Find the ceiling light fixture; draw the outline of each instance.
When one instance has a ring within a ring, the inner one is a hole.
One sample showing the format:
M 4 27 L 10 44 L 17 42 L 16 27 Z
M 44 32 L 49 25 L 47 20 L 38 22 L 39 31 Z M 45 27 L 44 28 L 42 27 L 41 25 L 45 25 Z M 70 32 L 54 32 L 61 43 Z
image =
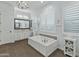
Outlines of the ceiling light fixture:
M 26 9 L 29 8 L 29 2 L 27 1 L 17 1 L 17 3 L 16 3 L 18 8 L 22 9 Z

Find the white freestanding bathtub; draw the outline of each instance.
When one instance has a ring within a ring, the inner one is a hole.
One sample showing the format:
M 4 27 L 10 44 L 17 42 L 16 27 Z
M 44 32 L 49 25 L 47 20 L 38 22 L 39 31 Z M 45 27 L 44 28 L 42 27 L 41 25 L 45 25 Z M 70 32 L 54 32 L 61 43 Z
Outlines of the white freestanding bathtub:
M 52 38 L 50 38 L 43 36 L 37 35 L 39 36 L 34 36 L 29 38 L 28 40 L 28 44 L 31 46 L 43 55 L 46 56 L 48 56 L 57 49 L 57 40 L 56 40 Z

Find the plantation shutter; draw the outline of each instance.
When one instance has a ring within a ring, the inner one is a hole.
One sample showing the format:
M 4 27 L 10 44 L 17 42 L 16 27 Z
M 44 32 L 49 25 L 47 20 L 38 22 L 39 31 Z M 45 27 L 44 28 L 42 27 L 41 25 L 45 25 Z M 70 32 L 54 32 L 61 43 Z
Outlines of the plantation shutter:
M 75 4 L 74 4 L 64 7 L 63 13 L 64 19 L 64 31 L 67 32 L 79 33 L 79 3 Z

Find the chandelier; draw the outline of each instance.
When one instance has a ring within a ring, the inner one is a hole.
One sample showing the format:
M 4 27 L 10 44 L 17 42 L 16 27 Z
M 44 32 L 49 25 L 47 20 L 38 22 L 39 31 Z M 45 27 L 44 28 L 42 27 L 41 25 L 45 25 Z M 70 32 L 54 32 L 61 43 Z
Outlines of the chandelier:
M 28 1 L 17 1 L 16 3 L 18 8 L 22 9 L 26 9 L 29 8 L 29 4 Z

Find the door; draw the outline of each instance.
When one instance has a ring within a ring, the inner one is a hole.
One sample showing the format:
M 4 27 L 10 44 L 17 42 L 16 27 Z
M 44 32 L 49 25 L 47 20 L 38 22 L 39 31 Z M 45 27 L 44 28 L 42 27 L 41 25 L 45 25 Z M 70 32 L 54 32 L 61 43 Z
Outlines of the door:
M 0 43 L 1 41 L 1 11 L 0 13 Z
M 13 10 L 11 9 L 12 7 L 10 5 L 6 4 L 0 3 L 0 7 L 1 15 L 1 25 L 0 23 L 1 27 L 1 32 L 0 33 L 1 37 L 0 41 L 1 39 L 1 44 L 10 43 L 14 41 L 12 38 L 13 38 L 13 27 L 14 29 L 13 25 L 15 25 L 13 23 L 14 21 L 12 17 L 13 17 Z M 2 8 L 1 6 L 2 4 Z M 7 7 L 8 7 L 8 8 L 7 9 Z

